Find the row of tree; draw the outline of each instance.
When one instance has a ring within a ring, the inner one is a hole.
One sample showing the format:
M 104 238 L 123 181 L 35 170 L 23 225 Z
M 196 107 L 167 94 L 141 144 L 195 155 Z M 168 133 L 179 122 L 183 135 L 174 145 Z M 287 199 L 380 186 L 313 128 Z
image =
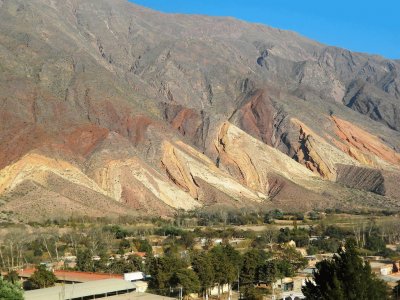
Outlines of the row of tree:
M 242 292 L 246 295 L 252 290 L 255 284 L 260 283 L 270 284 L 280 278 L 288 276 L 293 276 L 298 269 L 305 267 L 307 263 L 300 253 L 291 247 L 287 247 L 280 249 L 275 253 L 269 252 L 259 249 L 251 249 L 242 255 L 228 244 L 216 246 L 208 251 L 189 251 L 186 256 L 182 257 L 177 252 L 172 252 L 162 257 L 152 257 L 148 259 L 148 269 L 152 278 L 150 287 L 156 292 L 162 294 L 169 294 L 171 289 L 175 289 L 179 286 L 183 288 L 184 294 L 193 293 L 200 293 L 207 298 L 212 288 L 218 288 L 218 294 L 224 292 L 222 287 L 227 286 L 230 291 L 233 285 L 240 285 Z

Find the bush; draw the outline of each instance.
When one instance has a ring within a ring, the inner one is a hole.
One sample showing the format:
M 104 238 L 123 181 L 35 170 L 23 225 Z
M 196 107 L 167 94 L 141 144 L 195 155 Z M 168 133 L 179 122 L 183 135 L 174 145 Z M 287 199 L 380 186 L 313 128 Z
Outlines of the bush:
M 386 245 L 384 241 L 378 236 L 374 235 L 369 235 L 371 236 L 367 236 L 365 248 L 374 251 L 383 251 L 385 248 L 386 250 Z
M 0 299 L 15 300 L 23 300 L 24 298 L 22 289 L 17 285 L 10 282 L 4 280 L 0 276 Z
M 57 280 L 57 279 L 53 272 L 47 270 L 45 266 L 43 265 L 39 265 L 36 270 L 32 275 L 29 280 L 32 285 L 32 288 L 35 289 L 50 287 L 54 286 Z
M 155 234 L 157 235 L 164 236 L 179 236 L 182 234 L 183 230 L 177 227 L 169 225 L 165 226 L 164 226 L 155 230 Z
M 112 233 L 114 234 L 116 239 L 122 239 L 128 236 L 128 231 L 124 229 L 117 225 L 113 225 L 111 226 L 105 226 L 103 229 L 103 231 L 107 231 Z

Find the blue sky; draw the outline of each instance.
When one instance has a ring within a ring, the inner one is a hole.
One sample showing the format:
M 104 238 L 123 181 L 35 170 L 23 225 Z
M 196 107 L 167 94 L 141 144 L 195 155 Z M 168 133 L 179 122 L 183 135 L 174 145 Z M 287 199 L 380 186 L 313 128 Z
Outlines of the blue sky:
M 164 12 L 177 13 L 203 14 L 213 16 L 232 16 L 246 21 L 266 24 L 277 28 L 293 30 L 303 35 L 326 44 L 333 45 L 356 51 L 377 54 L 390 58 L 400 59 L 400 0 L 382 0 L 378 1 L 366 0 L 335 0 L 329 1 L 317 0 L 234 0 L 230 1 L 224 0 L 132 0 L 134 3 Z

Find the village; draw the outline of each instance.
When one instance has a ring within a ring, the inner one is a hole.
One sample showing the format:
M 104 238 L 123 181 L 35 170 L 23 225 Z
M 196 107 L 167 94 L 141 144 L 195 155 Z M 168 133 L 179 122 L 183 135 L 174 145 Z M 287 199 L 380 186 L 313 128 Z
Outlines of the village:
M 174 298 L 179 299 L 240 299 L 289 300 L 305 298 L 302 289 L 312 278 L 319 262 L 333 259 L 338 249 L 344 246 L 346 240 L 353 239 L 358 245 L 363 261 L 368 262 L 375 276 L 384 281 L 389 289 L 396 289 L 400 280 L 400 259 L 396 217 L 392 217 L 384 222 L 368 217 L 359 220 L 350 226 L 329 224 L 329 216 L 322 214 L 317 218 L 311 213 L 306 220 L 297 220 L 299 216 L 287 214 L 283 216 L 276 212 L 262 215 L 263 224 L 232 225 L 217 222 L 211 226 L 193 226 L 193 217 L 181 216 L 152 228 L 147 226 L 97 225 L 62 226 L 49 225 L 33 240 L 18 240 L 8 235 L 1 246 L 1 259 L 4 278 L 15 277 L 25 290 L 24 297 L 29 300 L 42 299 L 115 299 L 135 299 L 139 297 L 151 300 Z M 44 279 L 46 271 L 54 275 L 54 282 L 37 280 L 41 271 Z

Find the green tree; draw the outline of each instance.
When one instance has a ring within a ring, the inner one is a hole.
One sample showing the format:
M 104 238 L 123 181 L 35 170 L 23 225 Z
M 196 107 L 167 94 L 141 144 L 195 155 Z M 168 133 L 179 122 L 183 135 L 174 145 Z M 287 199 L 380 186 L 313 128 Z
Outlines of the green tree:
M 119 244 L 119 249 L 123 249 L 123 250 L 127 249 L 131 247 L 131 245 L 129 241 L 130 240 L 124 239 L 122 239 Z
M 8 281 L 4 280 L 0 276 L 0 299 L 13 300 L 22 300 L 24 299 L 23 295 L 23 291 L 19 286 Z
M 210 253 L 212 262 L 214 267 L 214 276 L 215 281 L 218 285 L 218 291 L 220 295 L 220 287 L 226 284 L 230 284 L 236 279 L 237 273 L 237 266 L 231 258 L 232 258 L 234 254 L 229 246 L 220 246 L 220 245 L 211 249 Z
M 367 235 L 365 248 L 374 251 L 382 251 L 386 249 L 386 244 L 380 236 L 373 234 L 372 234 L 368 236 Z
M 187 269 L 180 269 L 174 273 L 171 279 L 171 285 L 175 287 L 182 287 L 182 289 L 183 295 L 187 295 L 191 293 L 198 293 L 200 290 L 200 283 L 199 279 L 197 275 L 193 270 Z
M 138 271 L 142 271 L 143 267 L 142 261 L 141 258 L 136 255 L 130 255 L 127 260 L 123 259 L 116 259 L 109 264 L 106 269 L 109 272 L 117 274 L 121 274 L 131 272 Z
M 283 259 L 279 259 L 275 261 L 276 268 L 277 270 L 277 274 L 276 272 L 277 277 L 281 279 L 285 277 L 293 277 L 295 274 L 295 270 L 293 266 L 288 260 Z
M 29 280 L 31 284 L 33 289 L 36 289 L 49 287 L 54 286 L 57 280 L 57 278 L 54 274 L 53 272 L 47 270 L 45 266 L 40 264 L 32 275 Z
M 144 265 L 141 257 L 140 257 L 136 255 L 130 255 L 127 260 L 131 266 L 132 270 L 135 271 L 143 271 L 144 269 Z
M 393 299 L 395 300 L 399 300 L 400 298 L 400 281 L 398 281 L 396 286 L 394 287 L 392 291 Z
M 19 277 L 18 273 L 14 270 L 13 270 L 8 273 L 8 274 L 4 276 L 4 280 L 5 280 L 12 283 L 13 284 L 18 284 L 19 282 Z
M 275 282 L 277 277 L 278 277 L 278 270 L 277 265 L 275 261 L 265 261 L 265 262 L 261 264 L 258 268 L 257 273 L 257 281 L 262 282 L 268 283 L 269 284 Z
M 179 259 L 175 256 L 166 256 L 158 258 L 153 257 L 149 260 L 149 264 L 148 268 L 151 276 L 151 280 L 149 286 L 152 289 L 161 294 L 166 294 L 166 289 L 171 287 L 171 279 L 176 271 L 182 269 L 187 268 L 187 265 L 183 261 Z
M 144 252 L 149 255 L 153 254 L 152 253 L 152 247 L 147 239 L 142 239 L 144 240 L 140 240 L 139 244 L 138 251 L 143 252 Z
M 85 249 L 83 250 L 78 250 L 77 256 L 76 267 L 79 271 L 86 271 L 93 272 L 94 270 L 94 265 L 91 252 L 89 249 Z
M 255 288 L 253 285 L 247 285 L 243 290 L 243 295 L 244 299 L 249 300 L 260 300 L 263 298 L 261 292 L 260 294 L 260 290 Z
M 278 260 L 287 262 L 292 266 L 293 272 L 306 267 L 307 265 L 307 259 L 302 256 L 302 254 L 293 247 L 283 247 L 281 251 L 279 252 L 278 256 Z
M 200 282 L 201 291 L 204 295 L 208 295 L 209 294 L 209 290 L 214 284 L 214 270 L 212 262 L 212 260 L 209 254 L 204 252 L 203 253 L 199 253 L 195 252 L 192 256 L 192 267 L 193 269 L 197 274 L 199 278 Z
M 313 276 L 313 281 L 306 281 L 306 285 L 301 289 L 308 300 L 318 300 L 322 299 L 333 300 L 382 300 L 389 299 L 386 284 L 375 276 L 371 271 L 370 265 L 364 262 L 358 255 L 356 249 L 355 242 L 351 240 L 346 243 L 345 249 L 339 247 L 338 254 L 331 260 L 323 260 L 316 265 L 316 271 Z
M 243 259 L 243 264 L 242 268 L 240 272 L 240 280 L 242 283 L 242 285 L 250 285 L 257 281 L 257 277 L 260 266 L 265 262 L 267 258 L 267 254 L 262 250 L 256 249 L 252 249 L 244 254 Z
M 184 245 L 186 249 L 188 249 L 192 248 L 195 243 L 195 235 L 193 232 L 189 231 L 183 231 L 181 235 L 180 243 Z

